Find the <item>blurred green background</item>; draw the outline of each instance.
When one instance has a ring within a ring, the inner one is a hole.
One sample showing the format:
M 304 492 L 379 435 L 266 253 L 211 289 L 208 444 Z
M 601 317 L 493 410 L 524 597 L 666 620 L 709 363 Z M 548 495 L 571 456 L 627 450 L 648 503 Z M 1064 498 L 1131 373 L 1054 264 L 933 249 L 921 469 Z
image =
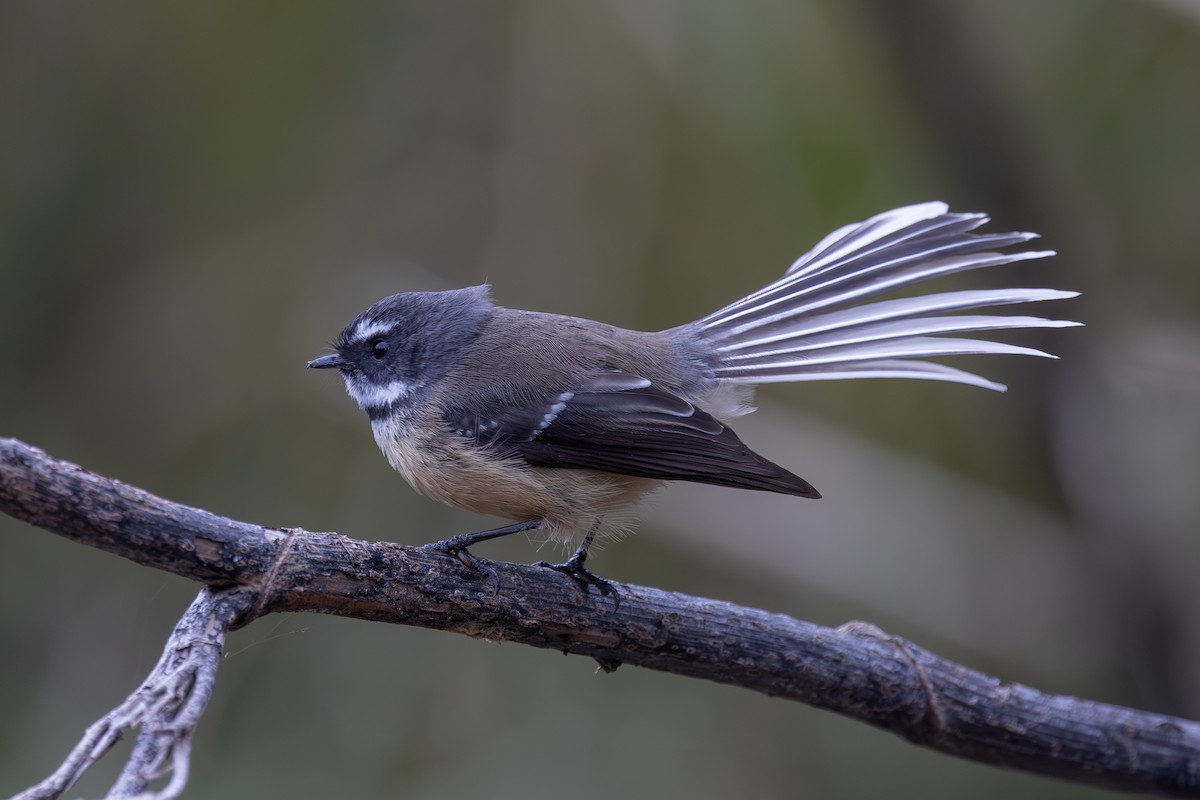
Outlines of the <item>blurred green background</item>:
M 1009 338 L 1063 354 L 1062 362 L 1004 358 L 956 362 L 1011 385 L 1009 394 L 909 381 L 773 386 L 739 430 L 750 444 L 811 480 L 827 497 L 818 503 L 707 487 L 672 487 L 648 504 L 640 534 L 594 555 L 600 575 L 768 608 L 832 626 L 860 618 L 1009 681 L 1188 717 L 1200 718 L 1200 271 L 1200 3 L 1099 0 L 733 2 L 540 2 L 298 3 L 2 2 L 0 14 L 0 431 L 164 496 L 250 521 L 419 543 L 492 523 L 415 496 L 387 467 L 336 377 L 303 369 L 360 309 L 389 292 L 493 282 L 499 302 L 655 330 L 697 317 L 769 281 L 828 230 L 897 205 L 931 199 L 994 215 L 991 230 L 1036 229 L 1062 255 L 940 285 L 1030 285 L 1083 290 L 1082 299 L 1039 310 L 1087 322 L 1088 328 Z M 735 689 L 627 668 L 603 676 L 591 661 L 420 630 L 315 616 L 267 617 L 235 635 L 196 743 L 189 797 L 868 797 L 1097 797 L 1106 793 L 952 760 L 838 716 Z M 0 795 L 48 775 L 88 724 L 137 686 L 197 587 L 0 517 Z M 480 548 L 479 554 L 527 562 L 546 555 L 519 538 Z M 101 795 L 116 771 L 108 762 L 69 794 Z

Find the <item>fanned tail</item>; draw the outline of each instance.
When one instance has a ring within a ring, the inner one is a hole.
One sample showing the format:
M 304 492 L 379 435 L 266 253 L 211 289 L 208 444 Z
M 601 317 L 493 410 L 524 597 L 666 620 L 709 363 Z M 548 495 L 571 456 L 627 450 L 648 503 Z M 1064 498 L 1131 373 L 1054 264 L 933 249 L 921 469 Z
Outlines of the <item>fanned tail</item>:
M 1036 239 L 1035 233 L 971 233 L 989 220 L 984 214 L 952 214 L 944 203 L 932 202 L 895 209 L 835 231 L 798 259 L 779 280 L 693 324 L 693 329 L 719 358 L 714 377 L 724 382 L 752 383 L 880 377 L 928 379 L 963 383 L 1001 391 L 1006 387 L 974 374 L 922 359 L 941 356 L 986 353 L 1056 357 L 1039 350 L 981 339 L 953 337 L 946 334 L 1021 328 L 1073 327 L 1081 323 L 1036 317 L 949 313 L 994 306 L 1072 298 L 1079 293 L 1047 289 L 1007 289 L 959 291 L 863 303 L 866 299 L 943 275 L 1054 255 L 1048 250 L 1000 253 L 995 250 Z

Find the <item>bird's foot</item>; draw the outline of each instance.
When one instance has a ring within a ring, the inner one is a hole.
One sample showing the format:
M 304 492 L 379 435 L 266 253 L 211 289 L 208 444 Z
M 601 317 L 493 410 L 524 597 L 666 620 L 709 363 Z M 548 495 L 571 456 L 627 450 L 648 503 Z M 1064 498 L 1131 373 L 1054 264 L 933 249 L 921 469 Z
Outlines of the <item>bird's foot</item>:
M 470 535 L 460 535 L 426 545 L 422 549 L 443 552 L 453 556 L 461 563 L 473 571 L 490 579 L 493 584 L 492 596 L 499 594 L 500 582 L 498 572 L 489 560 L 478 558 L 467 549 L 472 542 L 465 541 Z
M 614 611 L 619 605 L 620 600 L 619 594 L 611 582 L 592 573 L 584 566 L 587 556 L 587 551 L 581 548 L 570 558 L 566 562 L 558 564 L 552 564 L 546 561 L 536 562 L 533 566 L 547 568 L 564 574 L 572 578 L 579 584 L 586 596 L 589 586 L 595 586 L 603 596 L 612 596 L 614 603 Z
M 499 574 L 491 562 L 477 557 L 467 549 L 476 544 L 515 533 L 532 530 L 540 526 L 543 521 L 539 518 L 530 520 L 498 528 L 455 536 L 426 545 L 423 549 L 440 551 L 455 556 L 463 565 L 491 578 L 494 583 L 493 594 L 498 594 L 500 586 Z

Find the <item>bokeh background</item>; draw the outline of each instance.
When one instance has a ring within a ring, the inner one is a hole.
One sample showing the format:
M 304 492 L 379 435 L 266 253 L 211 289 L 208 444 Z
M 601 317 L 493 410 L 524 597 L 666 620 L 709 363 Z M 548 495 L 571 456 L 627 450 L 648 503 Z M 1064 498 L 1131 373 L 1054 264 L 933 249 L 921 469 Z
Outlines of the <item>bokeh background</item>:
M 831 228 L 900 204 L 933 199 L 994 215 L 992 230 L 1036 229 L 1060 257 L 942 282 L 946 286 L 1036 285 L 1083 290 L 1083 298 L 1041 310 L 1085 321 L 1089 327 L 1010 338 L 1061 353 L 1062 362 L 1006 358 L 958 362 L 1011 385 L 1009 394 L 909 381 L 773 386 L 739 430 L 751 444 L 808 478 L 827 495 L 820 503 L 713 488 L 672 487 L 649 504 L 639 534 L 594 556 L 601 575 L 753 605 L 830 625 L 860 618 L 1000 677 L 1044 689 L 1200 718 L 1200 142 L 1200 4 L 1183 0 L 985 0 L 458 2 L 1 3 L 0 19 L 0 432 L 165 496 L 245 520 L 417 544 L 491 523 L 417 497 L 389 471 L 336 377 L 303 369 L 362 307 L 390 292 L 493 282 L 499 302 L 653 330 L 695 318 L 767 282 Z M 626 668 L 605 676 L 588 660 L 420 630 L 313 616 L 266 618 L 234 636 L 196 745 L 189 797 L 714 797 L 1099 797 L 1106 793 L 949 759 L 828 713 L 726 687 Z M 0 517 L 0 795 L 48 775 L 87 725 L 138 684 L 197 587 Z M 479 548 L 483 556 L 528 561 L 548 554 L 522 538 Z M 110 762 L 70 793 L 100 795 L 115 772 Z

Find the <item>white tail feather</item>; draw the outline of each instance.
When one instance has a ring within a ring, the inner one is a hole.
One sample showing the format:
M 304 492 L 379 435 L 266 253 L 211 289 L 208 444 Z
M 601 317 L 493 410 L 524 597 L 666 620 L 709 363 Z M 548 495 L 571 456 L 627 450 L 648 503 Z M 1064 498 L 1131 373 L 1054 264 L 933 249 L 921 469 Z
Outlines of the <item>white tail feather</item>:
M 1005 385 L 988 380 L 978 375 L 933 362 L 894 360 L 881 360 L 876 362 L 862 362 L 835 369 L 815 370 L 798 377 L 793 372 L 783 372 L 776 374 L 765 372 L 755 379 L 753 383 L 794 382 L 800 380 L 837 380 L 871 378 L 897 378 L 935 380 L 960 383 L 1000 391 L 1006 391 Z
M 1078 293 L 1045 289 L 1011 289 L 958 291 L 853 305 L 873 296 L 947 274 L 1054 255 L 1052 251 L 993 252 L 986 249 L 1024 243 L 1037 235 L 1028 233 L 972 234 L 989 219 L 983 214 L 949 214 L 946 204 L 934 202 L 896 209 L 833 232 L 795 262 L 779 280 L 693 324 L 693 329 L 721 360 L 713 371 L 719 380 L 742 383 L 882 377 L 899 377 L 959 382 L 1003 391 L 1004 386 L 973 374 L 934 363 L 905 359 L 967 354 L 1010 354 L 1053 357 L 1039 350 L 983 340 L 946 337 L 940 334 L 1019 328 L 1069 327 L 1079 323 L 1026 316 L 960 315 L 934 316 L 967 309 L 1070 298 Z

